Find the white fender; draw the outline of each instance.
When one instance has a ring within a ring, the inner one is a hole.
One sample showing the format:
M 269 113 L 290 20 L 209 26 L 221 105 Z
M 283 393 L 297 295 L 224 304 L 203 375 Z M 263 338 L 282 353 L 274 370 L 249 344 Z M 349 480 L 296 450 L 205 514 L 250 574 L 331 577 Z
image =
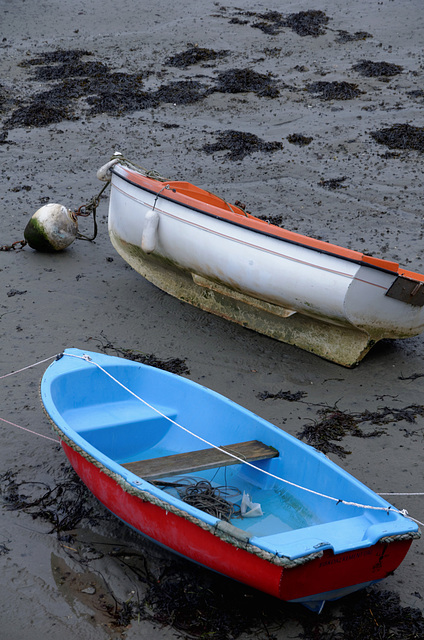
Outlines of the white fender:
M 142 236 L 141 246 L 142 250 L 146 253 L 150 253 L 154 251 L 158 238 L 159 214 L 156 210 L 152 209 L 146 213 L 145 218 L 143 231 Z
M 96 175 L 98 179 L 104 182 L 110 182 L 111 178 L 111 174 L 109 170 L 112 166 L 119 162 L 119 158 L 115 158 L 104 165 L 98 170 Z

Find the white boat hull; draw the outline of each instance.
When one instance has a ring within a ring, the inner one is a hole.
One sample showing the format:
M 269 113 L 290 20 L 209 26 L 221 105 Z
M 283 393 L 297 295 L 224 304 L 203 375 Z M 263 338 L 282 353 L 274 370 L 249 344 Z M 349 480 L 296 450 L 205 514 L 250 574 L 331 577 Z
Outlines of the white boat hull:
M 398 272 L 380 268 L 281 238 L 265 232 L 274 226 L 263 223 L 263 232 L 188 205 L 191 199 L 179 202 L 167 196 L 173 192 L 160 182 L 158 191 L 150 191 L 131 181 L 128 170 L 118 165 L 113 168 L 109 213 L 109 232 L 112 244 L 120 255 L 141 275 L 163 290 L 189 303 L 281 341 L 293 344 L 345 366 L 352 366 L 359 362 L 374 343 L 383 338 L 402 338 L 418 334 L 424 329 L 424 306 L 387 296 L 387 292 L 400 276 Z M 417 280 L 418 290 L 423 285 Z

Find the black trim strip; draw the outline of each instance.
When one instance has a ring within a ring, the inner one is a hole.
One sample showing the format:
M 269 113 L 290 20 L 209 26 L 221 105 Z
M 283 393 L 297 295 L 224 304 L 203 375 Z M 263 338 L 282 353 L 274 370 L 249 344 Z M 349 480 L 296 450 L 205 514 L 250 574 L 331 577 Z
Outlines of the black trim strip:
M 165 195 L 163 191 L 158 194 L 157 192 L 134 182 L 127 177 L 123 176 L 112 167 L 109 172 L 116 174 L 121 179 L 137 188 L 174 203 L 186 208 L 202 214 L 209 217 L 214 218 L 241 228 L 247 229 L 253 232 L 285 242 L 327 255 L 333 256 L 343 260 L 393 275 L 395 278 L 400 273 L 358 259 L 358 260 L 339 255 L 338 253 L 308 245 L 308 244 L 281 237 L 277 235 L 241 224 L 235 221 L 229 220 L 218 215 L 205 211 L 204 210 L 185 203 L 181 203 Z

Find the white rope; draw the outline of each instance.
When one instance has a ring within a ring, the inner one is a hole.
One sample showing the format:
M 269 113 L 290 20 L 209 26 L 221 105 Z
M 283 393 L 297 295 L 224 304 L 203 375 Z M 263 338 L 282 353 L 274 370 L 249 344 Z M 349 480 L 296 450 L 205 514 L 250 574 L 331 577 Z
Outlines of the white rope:
M 55 439 L 52 438 L 36 432 L 32 430 L 16 424 L 5 419 L 0 417 L 0 420 L 8 424 L 28 432 L 38 436 L 45 439 L 50 440 L 56 443 L 59 443 L 59 440 Z
M 297 484 L 280 477 L 268 471 L 256 466 L 244 459 L 214 444 L 175 421 L 150 404 L 127 387 L 113 376 L 99 364 L 93 360 L 87 355 L 79 356 L 75 354 L 66 353 L 62 354 L 80 359 L 93 364 L 97 367 L 111 379 L 138 400 L 164 418 L 179 428 L 206 444 L 226 454 L 242 463 L 267 475 L 283 483 L 335 502 L 366 509 L 398 513 L 414 521 L 424 527 L 423 523 L 410 516 L 406 510 L 399 510 L 392 507 L 381 507 L 362 504 L 337 498 L 316 491 Z
M 378 493 L 378 495 L 383 496 L 387 496 L 391 495 L 396 496 L 424 496 L 424 492 L 419 492 L 421 493 Z
M 0 417 L 0 420 L 10 425 L 40 437 L 54 442 L 59 444 L 59 441 L 50 437 L 36 432 L 32 430 L 16 424 L 12 422 Z M 57 357 L 57 354 L 54 355 L 42 360 L 13 372 L 0 376 L 0 380 L 19 373 L 49 361 Z
M 34 367 L 44 363 L 57 357 L 57 354 L 54 355 L 50 357 L 23 368 L 13 372 L 0 376 L 0 380 L 5 378 L 22 372 L 26 370 Z

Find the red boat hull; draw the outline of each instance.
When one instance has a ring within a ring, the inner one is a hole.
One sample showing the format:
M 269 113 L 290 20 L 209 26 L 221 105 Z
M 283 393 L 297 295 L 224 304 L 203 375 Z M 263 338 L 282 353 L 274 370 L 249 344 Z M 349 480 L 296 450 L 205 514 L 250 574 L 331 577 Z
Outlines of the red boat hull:
M 169 549 L 219 573 L 285 601 L 296 601 L 305 600 L 318 594 L 325 594 L 327 599 L 331 600 L 363 586 L 383 579 L 393 572 L 403 560 L 411 544 L 411 540 L 401 540 L 388 543 L 380 542 L 370 547 L 334 555 L 332 551 L 325 550 L 322 556 L 294 568 L 281 567 L 240 548 L 234 546 L 185 518 L 125 491 L 118 483 L 62 441 L 65 453 L 76 472 L 95 497 L 111 512 L 136 530 Z

